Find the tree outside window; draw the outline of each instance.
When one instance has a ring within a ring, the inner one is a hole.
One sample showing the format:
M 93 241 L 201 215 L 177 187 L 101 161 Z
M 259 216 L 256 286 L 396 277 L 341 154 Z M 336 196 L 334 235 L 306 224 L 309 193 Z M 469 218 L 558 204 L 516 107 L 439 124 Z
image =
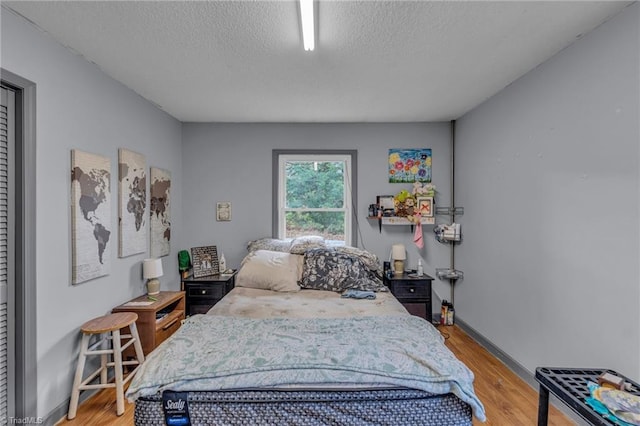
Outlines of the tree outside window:
M 351 239 L 351 155 L 312 154 L 298 154 L 294 155 L 280 155 L 279 160 L 278 217 L 279 217 L 278 238 L 291 239 L 301 236 L 319 235 L 334 245 L 351 245 Z

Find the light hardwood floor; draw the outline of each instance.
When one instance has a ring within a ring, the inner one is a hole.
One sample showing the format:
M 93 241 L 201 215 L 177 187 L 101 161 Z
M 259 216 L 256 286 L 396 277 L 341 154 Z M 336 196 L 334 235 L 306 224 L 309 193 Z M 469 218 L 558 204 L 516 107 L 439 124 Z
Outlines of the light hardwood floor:
M 474 426 L 486 425 L 505 426 L 537 425 L 537 409 L 538 395 L 536 391 L 470 337 L 457 326 L 439 327 L 443 335 L 448 335 L 446 342 L 447 347 L 475 373 L 475 392 L 484 405 L 487 417 L 487 423 L 481 423 L 474 418 Z M 114 389 L 105 389 L 81 404 L 73 421 L 62 419 L 58 424 L 90 425 L 94 426 L 107 425 L 133 425 L 134 404 L 125 403 L 125 412 L 121 417 L 116 416 Z M 555 426 L 576 424 L 550 405 L 548 424 Z
M 474 388 L 477 396 L 483 403 L 486 412 L 487 422 L 481 423 L 474 418 L 473 426 L 486 425 L 506 426 L 515 425 L 537 425 L 538 393 L 502 363 L 457 326 L 439 327 L 442 333 L 449 336 L 445 343 L 449 349 L 472 370 L 475 376 Z M 550 404 L 549 409 L 548 425 L 575 425 L 575 423 Z

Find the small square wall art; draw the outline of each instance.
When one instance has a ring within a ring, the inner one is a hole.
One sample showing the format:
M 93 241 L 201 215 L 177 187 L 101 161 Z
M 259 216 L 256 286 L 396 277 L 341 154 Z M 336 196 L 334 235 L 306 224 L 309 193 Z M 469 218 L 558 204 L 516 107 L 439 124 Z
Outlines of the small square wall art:
M 431 182 L 431 170 L 432 156 L 431 149 L 389 149 L 389 155 L 388 159 L 389 169 L 389 183 L 395 183 Z

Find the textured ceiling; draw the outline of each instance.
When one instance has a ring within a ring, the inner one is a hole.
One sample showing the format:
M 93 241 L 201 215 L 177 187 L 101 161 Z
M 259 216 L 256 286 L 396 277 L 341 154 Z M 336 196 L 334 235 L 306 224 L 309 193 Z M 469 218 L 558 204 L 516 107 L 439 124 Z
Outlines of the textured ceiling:
M 28 19 L 62 44 L 96 64 L 102 70 L 181 121 L 213 122 L 379 122 L 438 121 L 456 119 L 624 8 L 630 2 L 540 1 L 531 2 L 511 1 L 321 1 L 317 2 L 317 41 L 315 52 L 303 51 L 298 18 L 298 4 L 294 1 L 85 1 L 5 2 L 1 3 Z

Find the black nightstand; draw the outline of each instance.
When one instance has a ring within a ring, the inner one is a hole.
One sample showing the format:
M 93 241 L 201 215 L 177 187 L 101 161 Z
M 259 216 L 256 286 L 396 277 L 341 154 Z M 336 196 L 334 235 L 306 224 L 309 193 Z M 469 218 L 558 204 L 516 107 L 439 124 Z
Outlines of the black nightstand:
M 392 293 L 411 314 L 424 318 L 432 323 L 432 302 L 431 291 L 433 278 L 425 274 L 419 277 L 405 272 L 401 275 L 384 276 L 384 284 L 389 288 Z
M 231 274 L 221 274 L 196 278 L 190 276 L 182 280 L 182 285 L 186 295 L 186 315 L 204 314 L 229 292 L 234 288 L 236 271 Z

